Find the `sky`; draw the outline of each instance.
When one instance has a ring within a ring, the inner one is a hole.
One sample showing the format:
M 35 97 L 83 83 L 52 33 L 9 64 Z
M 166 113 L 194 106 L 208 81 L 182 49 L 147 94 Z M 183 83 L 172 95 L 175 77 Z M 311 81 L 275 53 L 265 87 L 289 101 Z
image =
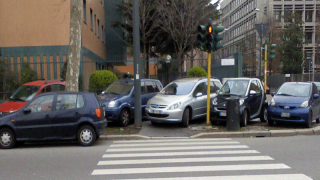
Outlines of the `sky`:
M 211 3 L 213 3 L 217 2 L 217 0 L 212 0 Z M 220 9 L 220 7 L 219 5 L 217 9 Z

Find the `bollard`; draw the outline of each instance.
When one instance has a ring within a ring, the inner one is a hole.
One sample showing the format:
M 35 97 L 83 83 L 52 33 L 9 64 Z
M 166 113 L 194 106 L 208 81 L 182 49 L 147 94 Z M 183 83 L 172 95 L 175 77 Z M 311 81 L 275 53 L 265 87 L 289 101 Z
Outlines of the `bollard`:
M 228 98 L 226 102 L 227 121 L 227 123 L 226 121 L 227 131 L 239 131 L 240 129 L 240 113 L 239 102 L 239 98 L 237 97 L 230 97 L 232 98 Z

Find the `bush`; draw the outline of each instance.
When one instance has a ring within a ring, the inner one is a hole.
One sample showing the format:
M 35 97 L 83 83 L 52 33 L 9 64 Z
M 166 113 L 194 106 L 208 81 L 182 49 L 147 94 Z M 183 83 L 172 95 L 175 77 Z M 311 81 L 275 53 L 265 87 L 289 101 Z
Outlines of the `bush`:
M 188 71 L 187 76 L 190 77 L 205 77 L 207 76 L 207 72 L 202 67 L 196 66 L 192 68 Z
M 106 70 L 98 70 L 94 72 L 90 75 L 89 84 L 89 91 L 98 93 L 98 94 L 102 91 L 106 89 L 110 84 L 119 79 L 117 77 L 112 71 Z
M 30 66 L 27 62 L 24 61 L 23 63 L 23 67 L 21 71 L 21 84 L 26 84 L 24 83 L 35 81 L 37 79 L 37 75 L 36 71 L 32 70 Z

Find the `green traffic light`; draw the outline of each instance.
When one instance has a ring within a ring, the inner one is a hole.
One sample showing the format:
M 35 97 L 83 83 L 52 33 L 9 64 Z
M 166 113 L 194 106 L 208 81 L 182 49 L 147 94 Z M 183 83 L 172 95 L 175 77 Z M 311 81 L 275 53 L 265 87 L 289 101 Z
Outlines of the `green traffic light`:
M 273 59 L 275 59 L 276 55 L 275 57 L 276 50 L 274 49 L 276 46 L 276 44 L 273 44 L 269 43 L 269 49 L 268 53 L 269 55 L 268 56 L 270 60 Z

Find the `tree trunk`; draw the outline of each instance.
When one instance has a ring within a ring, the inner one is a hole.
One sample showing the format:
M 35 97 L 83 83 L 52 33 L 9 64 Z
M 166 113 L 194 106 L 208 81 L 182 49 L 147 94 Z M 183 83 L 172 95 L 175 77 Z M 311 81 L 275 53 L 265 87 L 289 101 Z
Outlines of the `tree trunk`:
M 149 78 L 149 50 L 150 52 L 149 47 L 151 46 L 148 46 L 146 50 L 147 50 L 146 53 L 146 78 Z
M 68 58 L 68 63 L 66 77 L 66 86 L 65 90 L 70 91 L 77 92 L 79 87 L 78 85 L 79 71 L 80 62 L 81 44 L 82 21 L 83 9 L 83 1 L 81 0 L 71 0 L 70 9 L 70 36 Z

